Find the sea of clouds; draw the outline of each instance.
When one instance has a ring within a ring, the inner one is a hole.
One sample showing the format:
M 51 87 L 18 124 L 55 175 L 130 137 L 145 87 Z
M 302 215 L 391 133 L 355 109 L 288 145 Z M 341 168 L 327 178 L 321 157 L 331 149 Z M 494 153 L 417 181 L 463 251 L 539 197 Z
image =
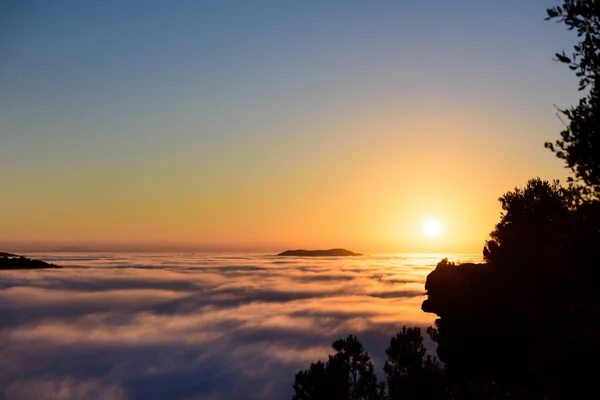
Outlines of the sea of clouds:
M 0 399 L 84 399 L 88 400 L 159 399 L 252 399 L 291 398 L 294 373 L 331 353 L 331 341 L 355 333 L 372 357 L 377 370 L 381 371 L 385 350 L 391 337 L 405 324 L 426 327 L 433 323 L 435 316 L 421 311 L 425 278 L 443 255 L 384 255 L 349 258 L 285 258 L 261 255 L 72 253 L 68 254 L 27 254 L 67 267 L 59 270 L 0 271 Z M 474 255 L 453 255 L 452 260 L 480 260 Z

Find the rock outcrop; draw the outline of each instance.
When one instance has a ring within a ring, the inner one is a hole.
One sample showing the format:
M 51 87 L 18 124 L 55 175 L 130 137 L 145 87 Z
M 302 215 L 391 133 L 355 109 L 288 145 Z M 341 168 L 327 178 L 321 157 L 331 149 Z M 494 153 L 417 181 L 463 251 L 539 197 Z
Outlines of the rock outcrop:
M 422 304 L 423 311 L 439 315 L 434 328 L 430 330 L 431 337 L 438 343 L 437 355 L 445 364 L 448 375 L 470 382 L 488 382 L 500 383 L 507 391 L 522 390 L 537 399 L 539 389 L 554 391 L 549 389 L 561 382 L 576 382 L 583 368 L 564 369 L 568 365 L 579 366 L 590 352 L 590 336 L 585 328 L 593 326 L 593 316 L 578 315 L 573 294 L 563 276 L 529 267 L 529 272 L 504 269 L 488 264 L 454 264 L 443 259 L 427 278 L 425 287 L 428 297 Z

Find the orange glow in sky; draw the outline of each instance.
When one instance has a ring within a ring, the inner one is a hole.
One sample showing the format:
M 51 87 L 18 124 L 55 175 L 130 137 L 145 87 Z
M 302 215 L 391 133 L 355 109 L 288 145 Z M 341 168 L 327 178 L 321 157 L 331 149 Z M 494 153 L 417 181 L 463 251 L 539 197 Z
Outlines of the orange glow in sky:
M 553 104 L 567 108 L 577 97 L 570 73 L 551 61 L 553 54 L 570 43 L 560 28 L 544 22 L 543 7 L 521 5 L 492 8 L 438 2 L 435 15 L 408 2 L 355 3 L 338 6 L 309 2 L 265 9 L 242 4 L 235 14 L 224 6 L 192 6 L 184 13 L 176 7 L 132 14 L 101 9 L 102 19 L 75 7 L 67 12 L 41 2 L 37 13 L 15 13 L 10 55 L 2 67 L 2 106 L 0 110 L 0 246 L 5 250 L 77 245 L 95 248 L 248 249 L 275 251 L 290 248 L 344 248 L 363 253 L 390 252 L 478 252 L 500 216 L 498 196 L 533 177 L 565 179 L 566 170 L 542 144 L 557 137 L 562 127 Z M 440 235 L 422 233 L 424 221 L 433 215 L 442 225 Z

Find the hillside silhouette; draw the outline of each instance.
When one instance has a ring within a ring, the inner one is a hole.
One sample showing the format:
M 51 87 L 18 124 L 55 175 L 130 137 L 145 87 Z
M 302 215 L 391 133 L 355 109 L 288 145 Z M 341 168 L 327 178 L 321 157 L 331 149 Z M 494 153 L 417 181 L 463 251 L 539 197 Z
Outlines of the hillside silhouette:
M 24 270 L 33 269 L 56 268 L 63 268 L 59 266 L 39 260 L 30 259 L 22 256 L 15 256 L 12 255 L 8 256 L 0 256 L 0 270 Z M 1 253 L 2 255 L 11 253 Z

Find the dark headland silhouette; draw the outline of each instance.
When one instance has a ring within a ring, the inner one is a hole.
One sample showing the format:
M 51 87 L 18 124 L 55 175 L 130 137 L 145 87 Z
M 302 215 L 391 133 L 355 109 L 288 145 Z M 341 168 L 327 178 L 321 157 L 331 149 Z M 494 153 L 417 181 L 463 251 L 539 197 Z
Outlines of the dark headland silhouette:
M 283 252 L 278 254 L 278 256 L 286 256 L 309 257 L 321 257 L 325 256 L 336 257 L 359 256 L 362 256 L 362 254 L 353 252 L 345 249 L 337 248 L 338 249 L 318 250 L 306 250 L 302 249 L 294 250 L 287 250 Z
M 33 269 L 56 268 L 63 268 L 59 266 L 39 260 L 30 259 L 25 257 L 16 255 L 11 253 L 0 252 L 0 270 L 28 270 Z

